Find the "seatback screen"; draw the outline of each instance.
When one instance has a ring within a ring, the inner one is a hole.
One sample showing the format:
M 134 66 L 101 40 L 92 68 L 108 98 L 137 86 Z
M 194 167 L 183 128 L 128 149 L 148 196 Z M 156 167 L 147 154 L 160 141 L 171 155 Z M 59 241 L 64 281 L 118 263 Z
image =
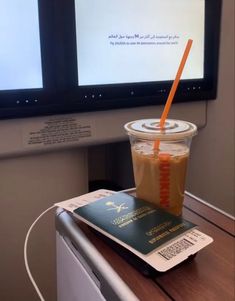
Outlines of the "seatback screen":
M 205 23 L 205 0 L 118 0 L 102 0 L 98 1 L 88 0 L 75 0 L 76 20 L 77 59 L 78 77 L 78 85 L 100 85 L 126 83 L 152 82 L 173 80 L 188 39 L 193 39 L 193 46 L 181 79 L 202 79 L 204 75 L 204 45 Z
M 13 90 L 22 89 L 43 88 L 42 74 L 41 54 L 39 28 L 38 1 L 34 0 L 1 0 L 0 5 L 0 90 Z

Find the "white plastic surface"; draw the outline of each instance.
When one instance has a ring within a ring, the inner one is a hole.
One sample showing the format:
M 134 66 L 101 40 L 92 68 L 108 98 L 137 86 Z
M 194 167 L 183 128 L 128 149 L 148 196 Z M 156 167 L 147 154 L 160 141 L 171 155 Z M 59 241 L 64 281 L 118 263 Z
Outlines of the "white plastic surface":
M 101 293 L 96 283 L 90 276 L 88 272 L 74 254 L 60 235 L 57 233 L 56 239 L 57 245 L 57 300 L 60 301 L 104 301 L 105 299 Z
M 107 111 L 92 112 L 76 114 L 71 114 L 56 116 L 49 116 L 30 118 L 15 119 L 9 120 L 0 120 L 0 139 L 1 143 L 0 152 L 0 157 L 11 156 L 28 153 L 40 152 L 71 147 L 81 147 L 89 145 L 129 140 L 123 127 L 126 123 L 134 120 L 146 118 L 159 118 L 163 110 L 163 106 L 145 106 L 147 107 L 122 109 Z M 173 104 L 170 113 L 170 118 L 187 120 L 195 124 L 199 127 L 204 126 L 206 121 L 206 103 L 200 102 Z M 76 129 L 75 133 L 70 129 L 75 127 Z M 56 134 L 53 130 L 56 123 Z M 66 125 L 66 131 L 63 130 Z

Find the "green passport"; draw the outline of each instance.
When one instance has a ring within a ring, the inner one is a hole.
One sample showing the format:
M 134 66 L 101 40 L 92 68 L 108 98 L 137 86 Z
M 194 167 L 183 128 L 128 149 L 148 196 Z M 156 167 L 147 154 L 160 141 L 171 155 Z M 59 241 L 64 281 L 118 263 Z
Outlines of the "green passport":
M 177 217 L 145 201 L 124 193 L 118 193 L 98 200 L 92 203 L 76 209 L 74 211 L 75 214 L 81 217 L 97 227 L 110 234 L 145 255 L 149 253 L 158 247 L 182 234 L 195 226 L 194 224 L 185 220 L 180 217 Z

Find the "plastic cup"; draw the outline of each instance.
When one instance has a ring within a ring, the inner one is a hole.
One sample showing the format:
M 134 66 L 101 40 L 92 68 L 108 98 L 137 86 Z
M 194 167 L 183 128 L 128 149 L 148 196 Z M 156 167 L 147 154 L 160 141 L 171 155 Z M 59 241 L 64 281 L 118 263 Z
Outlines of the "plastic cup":
M 167 119 L 163 129 L 160 128 L 160 119 L 143 119 L 141 120 L 133 121 L 126 124 L 125 127 L 130 139 L 133 167 L 136 190 L 137 197 L 155 204 L 158 206 L 175 215 L 181 215 L 182 211 L 184 196 L 186 174 L 192 138 L 197 132 L 197 127 L 193 124 L 189 122 L 179 120 Z M 159 141 L 158 145 L 158 149 L 154 149 L 157 141 Z

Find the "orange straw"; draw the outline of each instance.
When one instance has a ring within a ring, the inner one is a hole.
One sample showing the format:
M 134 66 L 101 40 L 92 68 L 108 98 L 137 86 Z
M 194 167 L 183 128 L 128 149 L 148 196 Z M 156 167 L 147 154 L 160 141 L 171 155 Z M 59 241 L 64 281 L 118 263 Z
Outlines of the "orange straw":
M 171 107 L 172 102 L 176 92 L 181 76 L 186 62 L 193 42 L 193 40 L 189 39 L 186 46 L 185 50 L 180 63 L 175 79 L 173 83 L 166 103 L 160 120 L 160 128 L 163 129 L 165 122 Z M 156 140 L 154 144 L 154 149 L 157 150 L 159 149 L 160 140 Z

